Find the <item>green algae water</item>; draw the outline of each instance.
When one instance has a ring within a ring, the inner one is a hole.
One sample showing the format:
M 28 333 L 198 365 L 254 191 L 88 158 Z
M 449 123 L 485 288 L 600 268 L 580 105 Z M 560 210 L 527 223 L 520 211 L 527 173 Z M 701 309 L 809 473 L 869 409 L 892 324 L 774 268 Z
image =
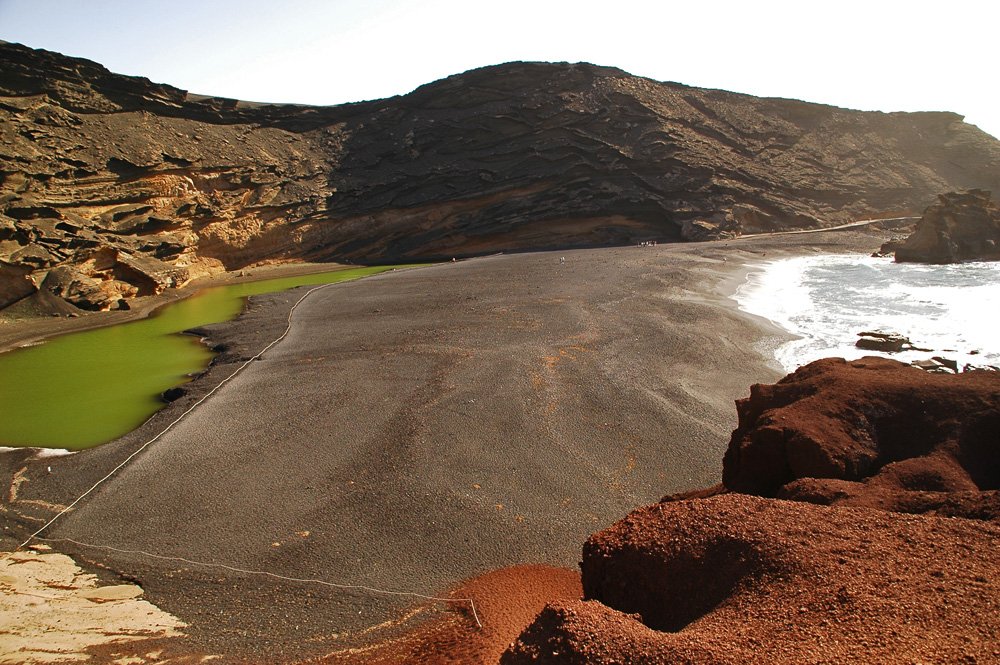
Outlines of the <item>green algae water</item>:
M 392 269 L 386 266 L 352 269 L 206 288 L 183 300 L 162 307 L 147 319 L 55 337 L 43 344 L 0 354 L 0 446 L 84 449 L 112 440 L 133 430 L 164 405 L 160 393 L 190 380 L 188 375 L 204 370 L 214 354 L 194 336 L 178 334 L 187 329 L 233 319 L 243 310 L 247 296 L 290 289 L 302 285 L 338 282 Z

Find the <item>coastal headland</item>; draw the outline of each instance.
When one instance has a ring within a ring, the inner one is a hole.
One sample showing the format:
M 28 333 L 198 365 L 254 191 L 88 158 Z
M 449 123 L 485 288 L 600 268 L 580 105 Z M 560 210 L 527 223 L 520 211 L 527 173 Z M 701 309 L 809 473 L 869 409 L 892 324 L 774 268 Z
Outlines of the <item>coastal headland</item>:
M 729 297 L 752 263 L 799 253 L 870 252 L 887 238 L 879 229 L 849 229 L 805 235 L 766 236 L 708 243 L 507 254 L 383 274 L 316 290 L 298 305 L 287 337 L 193 411 L 41 534 L 49 545 L 109 579 L 141 585 L 145 599 L 186 624 L 182 639 L 164 640 L 166 653 L 221 656 L 219 662 L 293 662 L 324 656 L 347 659 L 443 621 L 471 639 L 463 648 L 493 661 L 533 616 L 514 621 L 502 598 L 528 604 L 525 588 L 572 596 L 581 544 L 589 535 L 664 495 L 718 483 L 726 442 L 737 421 L 733 401 L 746 396 L 749 385 L 781 377 L 766 351 L 783 333 L 739 311 Z M 304 295 L 301 289 L 254 298 L 240 319 L 200 330 L 221 352 L 207 373 L 187 386 L 187 393 L 133 433 L 106 445 L 69 456 L 34 459 L 30 450 L 0 454 L 5 486 L 3 548 L 9 550 L 116 467 L 287 327 L 289 309 Z M 475 600 L 477 587 L 493 589 L 477 628 L 470 607 L 384 592 L 465 598 L 460 583 L 470 580 L 464 590 Z M 496 572 L 533 563 L 523 575 Z M 550 599 L 534 595 L 534 612 Z

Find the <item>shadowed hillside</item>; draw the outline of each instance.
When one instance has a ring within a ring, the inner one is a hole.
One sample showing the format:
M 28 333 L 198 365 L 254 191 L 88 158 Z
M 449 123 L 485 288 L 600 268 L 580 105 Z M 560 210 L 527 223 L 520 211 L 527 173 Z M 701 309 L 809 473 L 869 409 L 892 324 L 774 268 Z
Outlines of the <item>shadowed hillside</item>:
M 0 44 L 0 308 L 42 289 L 86 310 L 120 307 L 124 299 L 179 286 L 194 277 L 273 260 L 327 260 L 378 262 L 471 255 L 509 250 L 701 239 L 834 224 L 869 214 L 921 210 L 940 192 L 963 188 L 1000 189 L 1000 142 L 952 114 L 859 112 L 788 100 L 766 99 L 637 78 L 617 69 L 584 64 L 513 63 L 466 72 L 390 99 L 331 107 L 256 104 L 198 96 L 141 78 L 116 75 L 92 62 L 10 44 Z

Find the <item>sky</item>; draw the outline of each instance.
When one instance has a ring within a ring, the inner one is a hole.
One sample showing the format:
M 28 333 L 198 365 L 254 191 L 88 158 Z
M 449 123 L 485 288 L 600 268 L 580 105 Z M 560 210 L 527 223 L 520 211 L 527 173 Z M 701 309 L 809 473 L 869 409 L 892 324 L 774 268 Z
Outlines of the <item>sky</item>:
M 903 111 L 953 111 L 995 136 L 1000 136 L 1000 89 L 997 85 L 996 29 L 1000 21 L 1000 3 L 995 0 L 905 0 L 713 0 L 507 0 L 497 3 L 449 0 L 0 0 L 0 39 L 94 60 L 117 73 L 142 76 L 196 93 L 263 102 L 334 104 L 402 95 L 423 84 L 474 68 L 517 60 L 585 62 L 617 67 L 639 76 L 761 96 L 784 97 L 862 110 Z

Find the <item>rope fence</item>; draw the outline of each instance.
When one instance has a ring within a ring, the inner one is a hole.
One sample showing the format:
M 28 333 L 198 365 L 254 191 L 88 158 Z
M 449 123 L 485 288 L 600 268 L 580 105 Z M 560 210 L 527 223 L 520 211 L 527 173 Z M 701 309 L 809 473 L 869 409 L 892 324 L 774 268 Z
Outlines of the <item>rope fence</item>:
M 275 339 L 240 366 L 153 437 L 144 443 L 113 469 L 33 533 L 13 550 L 2 554 L 1 558 L 5 558 L 23 549 L 34 540 L 47 543 L 67 542 L 80 546 L 136 556 L 143 556 L 157 560 L 182 562 L 195 566 L 220 569 L 242 574 L 264 576 L 288 582 L 315 584 L 345 590 L 365 591 L 376 594 L 401 597 L 410 597 L 429 601 L 449 603 L 466 603 L 471 607 L 477 626 L 482 628 L 474 602 L 471 598 L 443 598 L 411 592 L 394 591 L 361 585 L 339 584 L 318 579 L 296 578 L 266 571 L 250 570 L 224 564 L 194 561 L 181 557 L 160 555 L 140 550 L 125 550 L 103 545 L 85 543 L 68 538 L 52 539 L 43 538 L 39 536 L 61 517 L 72 509 L 101 485 L 113 476 L 153 443 L 159 439 L 253 362 L 285 338 L 291 330 L 292 315 L 297 307 L 310 295 L 316 291 L 334 284 L 324 284 L 311 288 L 295 302 L 288 313 L 285 330 Z
M 199 567 L 224 570 L 247 575 L 264 576 L 288 582 L 320 585 L 341 590 L 360 591 L 396 597 L 410 597 L 423 600 L 457 604 L 464 603 L 469 605 L 478 627 L 482 628 L 473 598 L 448 598 L 425 595 L 418 593 L 386 590 L 364 585 L 341 584 L 315 578 L 297 578 L 266 571 L 242 568 L 225 564 L 197 561 L 177 556 L 165 556 L 141 550 L 130 550 L 82 542 L 71 538 L 52 539 L 37 537 L 36 540 L 45 543 L 71 543 L 80 547 L 98 549 L 128 555 L 136 555 L 164 561 L 180 562 Z

